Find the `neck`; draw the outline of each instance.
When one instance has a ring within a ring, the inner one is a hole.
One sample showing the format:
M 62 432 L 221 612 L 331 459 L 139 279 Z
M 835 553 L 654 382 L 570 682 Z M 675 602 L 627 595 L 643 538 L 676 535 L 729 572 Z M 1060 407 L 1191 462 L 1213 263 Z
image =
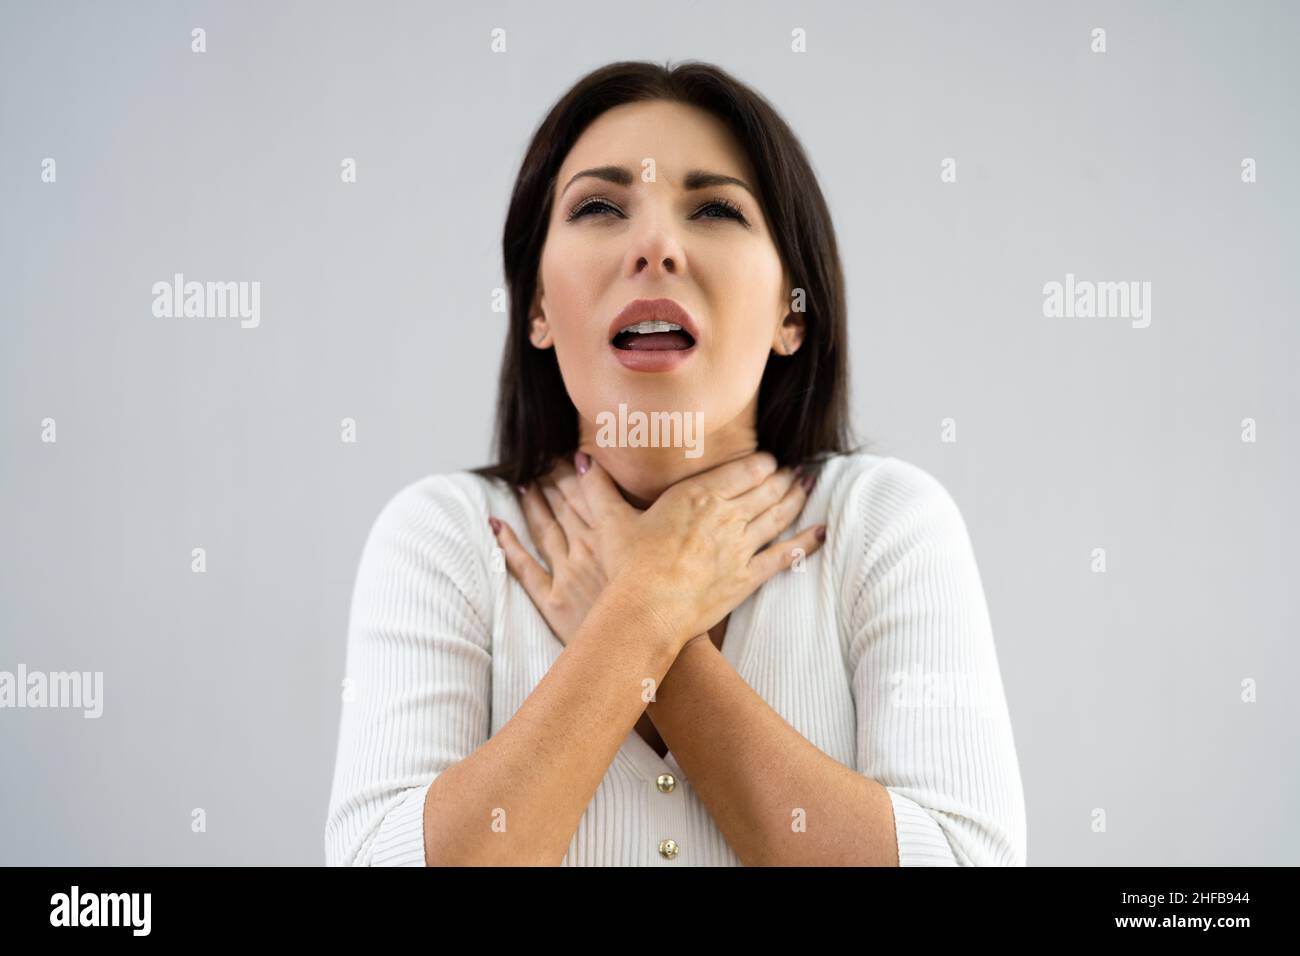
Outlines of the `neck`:
M 649 508 L 663 492 L 676 483 L 717 466 L 753 453 L 758 450 L 754 415 L 755 407 L 751 407 L 735 421 L 716 432 L 706 434 L 703 441 L 704 451 L 699 457 L 687 458 L 682 447 L 610 447 L 598 445 L 596 441 L 597 426 L 580 418 L 580 437 L 578 449 L 595 459 L 610 476 L 630 504 L 642 510 Z

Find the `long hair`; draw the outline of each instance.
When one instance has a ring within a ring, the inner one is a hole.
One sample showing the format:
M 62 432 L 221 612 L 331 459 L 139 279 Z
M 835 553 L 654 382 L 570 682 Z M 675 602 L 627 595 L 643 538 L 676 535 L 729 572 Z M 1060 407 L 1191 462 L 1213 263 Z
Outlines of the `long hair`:
M 792 356 L 770 355 L 759 386 L 756 428 L 759 449 L 771 452 L 780 466 L 812 463 L 853 449 L 848 414 L 846 307 L 843 275 L 829 210 L 801 144 L 787 124 L 763 97 L 715 65 L 690 61 L 675 66 L 625 60 L 607 65 L 584 76 L 554 105 L 533 136 L 518 173 L 505 224 L 502 247 L 509 302 L 509 322 L 500 374 L 494 436 L 496 463 L 472 471 L 522 485 L 546 473 L 557 456 L 574 454 L 579 440 L 579 416 L 565 388 L 554 349 L 540 350 L 529 345 L 529 316 L 558 173 L 570 149 L 587 126 L 609 108 L 636 101 L 665 100 L 692 105 L 712 113 L 727 125 L 752 160 L 774 241 L 796 289 L 803 290 L 804 341 Z

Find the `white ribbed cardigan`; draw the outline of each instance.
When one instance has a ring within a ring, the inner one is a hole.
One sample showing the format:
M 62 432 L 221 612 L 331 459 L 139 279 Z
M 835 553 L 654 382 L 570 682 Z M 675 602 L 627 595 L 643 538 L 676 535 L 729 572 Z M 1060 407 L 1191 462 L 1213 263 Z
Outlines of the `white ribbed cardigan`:
M 896 458 L 852 453 L 827 462 L 800 519 L 781 539 L 820 522 L 828 525 L 827 543 L 802 565 L 770 579 L 732 612 L 721 653 L 755 691 L 805 738 L 836 760 L 885 785 L 891 797 L 901 865 L 1025 865 L 1026 823 L 1022 782 L 985 597 L 966 525 L 951 495 L 929 472 Z M 463 472 L 428 476 L 403 488 L 383 507 L 365 543 L 352 598 L 337 756 L 325 832 L 327 865 L 424 865 L 423 808 L 427 788 L 439 772 L 465 758 L 507 722 L 563 650 L 519 583 L 508 573 L 487 523 L 489 513 L 505 518 L 536 555 L 514 493 L 503 484 Z M 573 834 L 564 865 L 739 866 L 738 859 L 670 751 L 663 759 L 631 728 Z M 672 773 L 678 784 L 665 794 L 655 783 L 661 773 Z M 673 859 L 658 851 L 666 838 L 679 845 Z

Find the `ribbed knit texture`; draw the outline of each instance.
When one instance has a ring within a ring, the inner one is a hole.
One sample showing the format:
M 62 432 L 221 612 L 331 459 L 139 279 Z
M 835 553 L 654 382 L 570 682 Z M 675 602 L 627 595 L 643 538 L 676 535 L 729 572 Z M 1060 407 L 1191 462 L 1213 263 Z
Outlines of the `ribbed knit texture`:
M 900 459 L 854 453 L 827 462 L 801 517 L 782 539 L 824 521 L 828 542 L 802 566 L 772 578 L 732 612 L 721 654 L 773 709 L 823 752 L 888 788 L 901 865 L 1025 865 L 1026 827 L 1022 785 L 985 597 L 966 525 L 952 497 L 931 474 Z M 337 757 L 325 834 L 327 865 L 425 865 L 423 806 L 428 786 L 441 771 L 470 755 L 509 720 L 563 650 L 519 583 L 508 574 L 487 522 L 489 513 L 506 519 L 536 556 L 515 494 L 504 485 L 464 472 L 425 477 L 401 490 L 383 507 L 365 543 L 352 599 Z M 582 817 L 563 862 L 567 865 L 739 866 L 739 861 L 670 751 L 663 760 L 632 728 Z M 660 773 L 672 773 L 677 785 L 667 794 L 655 786 Z M 680 849 L 672 860 L 658 852 L 662 839 L 673 839 Z

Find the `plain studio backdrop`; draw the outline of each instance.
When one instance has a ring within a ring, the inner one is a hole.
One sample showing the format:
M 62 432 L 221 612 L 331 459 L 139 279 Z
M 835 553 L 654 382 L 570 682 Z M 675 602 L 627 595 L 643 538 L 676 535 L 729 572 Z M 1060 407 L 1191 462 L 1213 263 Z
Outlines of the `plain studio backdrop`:
M 70 709 L 0 709 L 0 862 L 11 864 L 319 864 L 337 738 L 349 598 L 365 535 L 384 502 L 414 479 L 486 463 L 506 315 L 493 310 L 504 214 L 524 145 L 547 109 L 582 73 L 616 59 L 714 61 L 769 97 L 803 140 L 831 205 L 848 279 L 854 425 L 873 450 L 926 467 L 950 490 L 967 521 L 987 596 L 1026 791 L 1030 864 L 1287 864 L 1300 852 L 1296 679 L 1297 410 L 1300 15 L 1285 3 L 1010 4 L 672 3 L 638 4 L 5 3 L 0 11 L 0 448 L 2 471 L 0 670 L 103 672 L 102 717 Z M 152 285 L 186 280 L 260 282 L 260 322 L 154 316 Z M 1045 284 L 1074 280 L 1151 283 L 1150 320 L 1045 316 Z

